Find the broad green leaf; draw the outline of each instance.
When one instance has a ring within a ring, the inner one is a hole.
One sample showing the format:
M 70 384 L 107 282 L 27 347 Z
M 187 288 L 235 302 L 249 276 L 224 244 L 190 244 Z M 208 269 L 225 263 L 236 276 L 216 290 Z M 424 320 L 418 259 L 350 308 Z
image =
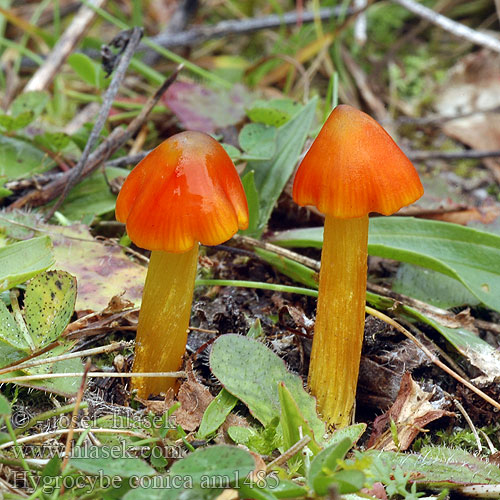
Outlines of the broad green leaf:
M 89 474 L 98 475 L 101 473 L 108 476 L 117 476 L 127 478 L 134 476 L 150 476 L 155 473 L 154 469 L 148 465 L 145 461 L 135 457 L 127 458 L 120 455 L 116 456 L 116 448 L 110 447 L 91 446 L 89 447 L 80 447 L 74 448 L 69 464 L 72 468 Z
M 273 157 L 276 149 L 277 128 L 259 123 L 251 123 L 244 126 L 241 130 L 239 136 L 239 142 L 240 146 L 245 153 L 242 159 L 251 160 L 267 160 Z
M 259 194 L 255 185 L 254 175 L 254 171 L 249 171 L 242 177 L 242 183 L 246 196 L 248 205 L 249 217 L 249 222 L 247 230 L 240 230 L 240 233 L 244 235 L 253 235 L 257 232 L 259 221 L 259 212 L 260 208 L 259 199 Z
M 54 161 L 47 155 L 26 141 L 0 134 L 0 177 L 6 177 L 7 180 L 14 179 L 18 179 L 40 173 L 50 168 L 54 165 Z
M 211 434 L 217 431 L 217 430 L 224 422 L 226 418 L 237 403 L 238 399 L 223 388 L 209 405 L 205 411 L 197 434 L 197 439 L 204 439 Z
M 106 84 L 105 74 L 100 64 L 98 64 L 86 55 L 82 53 L 74 53 L 69 56 L 68 61 L 69 64 L 78 76 L 88 84 L 99 89 L 105 88 Z
M 0 186 L 0 200 L 2 200 L 4 198 L 13 194 L 13 191 L 10 190 L 5 188 L 5 187 Z M 0 184 L 2 182 L 1 178 L 0 180 Z
M 271 159 L 259 161 L 248 161 L 244 174 L 255 170 L 255 185 L 259 195 L 260 205 L 258 231 L 262 233 L 267 223 L 275 204 L 289 179 L 292 174 L 303 148 L 306 139 L 312 124 L 317 103 L 317 99 L 311 99 L 296 116 L 278 129 L 276 143 L 276 152 Z
M 365 423 L 358 423 L 360 424 L 355 424 L 342 428 L 336 430 L 331 437 L 328 442 L 328 447 L 335 446 L 341 441 L 346 438 L 350 439 L 354 446 L 359 439 L 366 430 L 367 426 Z
M 302 111 L 303 105 L 289 99 L 274 99 L 272 100 L 255 100 L 247 111 L 247 114 L 252 121 L 275 127 L 279 127 L 285 124 L 300 112 Z
M 313 432 L 308 423 L 303 416 L 300 409 L 284 382 L 278 384 L 278 390 L 281 408 L 281 426 L 283 434 L 283 445 L 284 449 L 289 449 L 303 437 L 307 435 L 311 437 L 311 440 L 307 446 L 315 456 L 321 451 L 321 447 L 317 443 Z M 292 464 L 302 463 L 302 456 L 300 451 L 288 462 Z
M 209 484 L 210 478 L 220 477 L 229 479 L 227 486 L 236 484 L 240 481 L 244 481 L 247 476 L 252 472 L 255 467 L 255 463 L 252 456 L 249 452 L 235 446 L 221 445 L 199 449 L 173 464 L 170 470 L 170 476 L 190 476 L 194 486 L 204 487 Z
M 4 302 L 0 300 L 0 343 L 5 344 L 15 349 L 25 350 L 29 348 L 16 322 Z M 2 362 L 4 359 L 2 356 Z
M 240 150 L 232 145 L 230 144 L 225 143 L 221 143 L 221 144 L 233 162 L 240 159 L 242 154 Z
M 39 116 L 43 112 L 49 101 L 49 96 L 47 92 L 41 91 L 32 91 L 28 92 L 25 92 L 19 95 L 13 102 L 10 109 L 12 116 L 18 116 L 29 111 L 35 117 Z
M 338 467 L 338 462 L 344 459 L 345 456 L 353 444 L 352 440 L 346 437 L 338 443 L 328 447 L 323 450 L 315 457 L 311 463 L 307 479 L 308 484 L 317 494 L 322 495 L 326 494 L 328 486 Z
M 239 498 L 249 499 L 256 500 L 278 500 L 271 489 L 267 489 L 259 487 L 255 484 L 249 482 L 248 484 L 243 484 L 238 488 L 239 494 Z
M 500 312 L 500 236 L 450 223 L 404 217 L 378 217 L 370 220 L 369 244 L 368 248 L 369 254 L 410 263 L 434 270 L 458 280 L 476 297 L 488 307 Z M 305 247 L 309 246 L 322 247 L 322 228 L 309 228 L 283 232 L 272 238 L 275 243 L 285 246 Z
M 47 236 L 41 236 L 29 240 L 17 242 L 4 247 L 0 248 L 0 292 L 11 288 L 26 281 L 51 266 L 55 262 L 52 253 L 51 239 Z
M 0 394 L 0 415 L 3 416 L 9 416 L 11 413 L 11 406 L 9 402 L 4 396 Z
M 280 418 L 281 410 L 277 384 L 284 382 L 301 410 L 304 417 L 311 427 L 317 440 L 322 440 L 324 432 L 324 425 L 316 414 L 315 399 L 305 391 L 300 377 L 292 374 L 287 370 L 283 361 L 268 348 L 259 342 L 240 335 L 227 334 L 218 338 L 214 344 L 210 356 L 210 367 L 215 376 L 219 379 L 224 387 L 248 406 L 252 415 L 256 418 L 265 426 L 269 425 L 274 418 Z
M 76 278 L 65 271 L 47 271 L 32 279 L 28 284 L 24 301 L 25 305 L 24 310 L 25 320 L 36 347 L 40 348 L 56 340 L 66 327 L 73 313 L 76 299 Z
M 72 189 L 62 206 L 60 210 L 69 220 L 76 221 L 80 221 L 86 216 L 98 216 L 113 211 L 116 203 L 116 195 L 112 193 L 101 170 L 95 172 Z M 129 172 L 128 170 L 114 167 L 106 167 L 106 174 L 109 181 L 119 177 L 126 178 Z
M 467 305 L 475 306 L 481 303 L 475 296 L 455 279 L 432 270 L 409 264 L 404 263 L 399 266 L 391 288 L 395 292 L 409 296 L 440 308 L 447 309 L 453 307 Z
M 34 118 L 34 114 L 30 111 L 26 111 L 17 116 L 4 115 L 0 115 L 0 127 L 4 128 L 8 132 L 19 130 L 24 128 L 32 122 Z
M 75 152 L 79 150 L 72 141 L 70 136 L 62 132 L 45 132 L 42 134 L 40 134 L 34 137 L 34 143 L 41 147 L 52 151 L 58 153 L 67 148 L 72 144 Z
M 443 447 L 424 447 L 419 454 L 388 452 L 372 450 L 364 453 L 375 460 L 380 461 L 392 468 L 399 467 L 409 476 L 415 476 L 414 482 L 430 487 L 439 487 L 456 488 L 460 486 L 476 484 L 500 484 L 500 468 L 496 465 L 459 449 L 451 449 Z
M 308 489 L 290 480 L 276 477 L 276 476 L 265 477 L 263 481 L 265 482 L 267 490 L 271 491 L 274 496 L 279 499 L 284 498 L 290 498 L 295 499 L 304 497 L 305 498 L 308 494 Z

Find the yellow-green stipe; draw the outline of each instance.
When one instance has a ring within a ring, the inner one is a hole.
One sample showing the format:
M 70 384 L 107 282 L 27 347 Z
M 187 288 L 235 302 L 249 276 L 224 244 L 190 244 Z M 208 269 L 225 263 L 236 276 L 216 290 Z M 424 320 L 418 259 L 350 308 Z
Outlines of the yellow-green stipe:
M 364 330 L 367 272 L 368 216 L 349 219 L 342 219 L 327 215 L 325 221 L 316 320 L 309 372 L 308 384 L 317 401 L 317 409 L 327 424 L 336 428 L 349 425 L 356 392 Z
M 162 251 L 152 251 L 143 294 L 136 339 L 135 356 L 133 372 L 167 372 L 176 371 L 180 368 L 186 345 L 198 258 L 198 244 L 186 253 L 170 253 Z M 139 397 L 146 398 L 151 394 L 158 394 L 176 386 L 176 378 L 132 378 L 132 388 L 137 389 Z

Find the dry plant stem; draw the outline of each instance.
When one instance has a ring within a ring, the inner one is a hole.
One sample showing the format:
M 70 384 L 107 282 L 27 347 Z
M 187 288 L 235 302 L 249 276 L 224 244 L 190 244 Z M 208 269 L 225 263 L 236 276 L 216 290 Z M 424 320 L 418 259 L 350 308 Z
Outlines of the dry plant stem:
M 285 463 L 296 454 L 306 446 L 311 440 L 311 438 L 308 434 L 299 440 L 281 455 L 268 464 L 265 471 L 270 472 L 274 467 L 278 467 Z
M 470 428 L 475 438 L 477 447 L 478 447 L 478 452 L 481 453 L 482 451 L 482 446 L 481 441 L 476 428 L 475 427 L 470 417 L 467 413 L 465 409 L 458 400 L 454 399 L 453 400 L 453 401 L 455 405 L 458 409 L 466 421 Z
M 395 3 L 397 3 L 416 15 L 449 32 L 455 36 L 466 40 L 470 42 L 490 49 L 500 54 L 500 40 L 488 35 L 472 29 L 460 23 L 454 21 L 413 0 L 391 0 Z
M 176 371 L 174 372 L 150 372 L 128 373 L 106 372 L 91 372 L 87 374 L 87 378 L 149 378 L 153 377 L 156 378 L 160 377 L 173 378 L 186 378 L 186 372 L 182 371 Z M 75 377 L 80 378 L 85 374 L 82 372 L 73 372 L 71 373 L 64 373 L 42 374 L 20 376 L 1 379 L 1 383 L 9 383 L 60 378 L 64 378 Z
M 326 215 L 325 222 L 316 319 L 308 380 L 308 384 L 317 401 L 318 411 L 329 426 L 340 427 L 347 426 L 350 422 L 356 391 L 364 329 L 367 271 L 368 216 L 350 219 L 341 219 Z
M 366 312 L 371 315 L 383 321 L 392 326 L 402 333 L 411 340 L 427 355 L 431 362 L 440 368 L 456 380 L 464 385 L 484 400 L 496 408 L 500 410 L 500 404 L 471 383 L 459 375 L 438 359 L 434 353 L 433 353 L 411 333 L 397 322 L 383 313 L 366 305 Z
M 103 103 L 100 110 L 82 154 L 77 164 L 72 170 L 61 196 L 47 214 L 44 220 L 49 220 L 58 209 L 71 189 L 79 181 L 86 163 L 92 150 L 97 142 L 99 138 L 106 121 L 112 105 L 124 78 L 129 65 L 142 37 L 143 29 L 135 27 L 132 31 L 125 50 L 115 71 L 111 82 L 103 98 Z
M 198 243 L 188 252 L 179 254 L 157 251 L 152 252 L 148 269 L 142 300 L 137 330 L 135 356 L 133 368 L 134 372 L 176 371 L 180 368 L 185 350 L 198 260 Z M 132 379 L 132 388 L 137 389 L 139 397 L 146 398 L 151 394 L 158 394 L 176 386 L 176 379 L 142 378 Z
M 83 396 L 86 384 L 87 379 L 87 375 L 90 369 L 91 365 L 91 361 L 88 359 L 85 365 L 84 372 L 78 393 L 76 399 L 74 408 L 72 414 L 69 431 L 67 436 L 64 454 L 64 458 L 61 467 L 61 472 L 65 469 L 69 460 L 74 432 L 76 426 L 78 413 Z M 61 487 L 61 495 L 64 491 L 64 484 Z
M 49 364 L 69 359 L 76 358 L 98 354 L 109 353 L 118 350 L 133 346 L 135 342 L 118 342 L 106 346 L 102 346 L 82 351 L 74 352 L 58 356 L 40 359 L 29 362 L 16 364 L 10 367 L 0 369 L 0 375 L 14 371 L 23 370 L 27 368 Z
M 66 59 L 70 54 L 91 23 L 96 15 L 96 11 L 87 6 L 83 5 L 79 10 L 72 21 L 58 41 L 42 66 L 38 69 L 24 88 L 24 92 L 44 90 L 48 87 Z M 102 7 L 106 0 L 90 0 L 95 9 Z
M 50 431 L 23 437 L 16 439 L 17 443 L 21 444 L 29 442 L 38 442 L 44 438 L 50 438 L 63 435 L 69 433 L 69 429 L 60 429 L 58 430 Z M 101 428 L 92 428 L 91 432 L 95 433 L 110 434 L 118 434 L 141 438 L 145 439 L 151 436 L 140 433 L 123 429 Z M 11 447 L 16 444 L 13 440 L 0 445 L 0 450 Z M 80 428 L 73 428 L 73 433 L 89 432 L 89 428 Z

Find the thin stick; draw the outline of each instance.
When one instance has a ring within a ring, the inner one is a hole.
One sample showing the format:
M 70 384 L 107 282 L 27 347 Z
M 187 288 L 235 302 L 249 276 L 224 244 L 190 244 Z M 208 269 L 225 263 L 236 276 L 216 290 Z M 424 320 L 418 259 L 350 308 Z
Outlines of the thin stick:
M 265 471 L 271 471 L 274 467 L 278 467 L 286 462 L 302 449 L 311 441 L 311 437 L 309 435 L 305 435 L 281 455 L 268 464 Z
M 49 220 L 59 208 L 71 189 L 79 181 L 85 165 L 91 152 L 98 140 L 109 114 L 110 109 L 124 79 L 132 58 L 138 46 L 143 34 L 142 28 L 135 28 L 132 29 L 126 48 L 122 55 L 111 82 L 103 98 L 103 103 L 100 110 L 82 154 L 76 166 L 73 168 L 62 193 L 60 197 L 46 215 L 45 220 Z
M 500 410 L 500 404 L 471 383 L 456 373 L 446 365 L 440 361 L 434 353 L 433 353 L 411 333 L 397 322 L 388 316 L 373 308 L 366 306 L 366 312 L 371 315 L 389 324 L 398 330 L 411 340 L 427 355 L 431 362 L 440 368 L 456 380 L 463 384 L 480 397 L 496 408 Z
M 87 378 L 115 378 L 154 377 L 186 378 L 186 372 L 182 371 L 175 372 L 156 372 L 134 373 L 98 372 L 91 372 L 87 374 Z M 74 373 L 65 373 L 41 374 L 4 378 L 0 379 L 0 383 L 6 383 L 23 382 L 35 380 L 39 380 L 60 378 L 75 377 L 80 378 L 85 374 L 82 372 L 76 372 Z
M 413 0 L 391 0 L 402 6 L 411 12 L 450 33 L 457 37 L 464 39 L 472 43 L 488 48 L 493 51 L 500 53 L 500 41 L 492 36 L 474 30 L 460 23 L 454 21 Z
M 470 417 L 465 410 L 465 409 L 458 400 L 454 399 L 453 400 L 453 401 L 456 407 L 457 407 L 469 426 L 476 440 L 476 444 L 478 448 L 478 452 L 481 453 L 482 451 L 482 446 L 481 441 L 475 426 L 474 425 Z
M 16 442 L 10 441 L 0 445 L 0 450 L 13 446 L 17 443 L 21 444 L 34 441 L 37 442 L 43 438 L 51 438 L 69 433 L 70 429 L 60 429 L 58 430 L 50 431 L 31 435 L 17 439 Z M 144 438 L 148 438 L 149 436 L 136 432 L 123 429 L 101 428 L 97 428 L 93 429 L 90 429 L 90 432 L 106 434 L 122 434 L 134 437 Z M 73 433 L 88 432 L 89 428 L 73 428 Z
M 444 159 L 448 160 L 463 159 L 479 159 L 500 157 L 500 150 L 464 150 L 460 151 L 410 151 L 405 154 L 413 161 L 421 161 L 433 159 Z
M 81 351 L 69 353 L 58 356 L 22 363 L 9 367 L 0 369 L 0 375 L 18 370 L 22 370 L 33 367 L 57 362 L 65 360 L 98 354 L 109 353 L 118 350 L 134 346 L 134 341 L 128 342 L 124 341 Z
M 72 443 L 73 436 L 77 421 L 77 417 L 80 406 L 83 396 L 86 384 L 87 379 L 87 375 L 91 367 L 91 362 L 89 358 L 86 363 L 84 370 L 80 387 L 76 398 L 75 405 L 73 410 L 68 434 L 67 435 L 63 461 L 61 467 L 61 472 L 63 472 L 66 467 L 69 460 Z M 65 488 L 64 483 L 61 487 L 60 493 L 63 494 Z
M 72 21 L 60 38 L 43 64 L 34 74 L 24 88 L 24 92 L 32 91 L 45 90 L 50 84 L 66 59 L 70 54 L 88 27 L 96 16 L 95 10 L 84 5 L 82 6 L 75 15 Z M 105 3 L 105 0 L 90 0 L 93 6 L 99 8 Z
M 266 29 L 271 29 L 283 26 L 289 26 L 297 24 L 300 15 L 301 23 L 310 23 L 316 21 L 314 19 L 327 20 L 333 17 L 337 17 L 341 12 L 350 15 L 355 12 L 351 7 L 345 10 L 340 6 L 320 9 L 318 12 L 304 12 L 300 14 L 297 11 L 289 12 L 282 15 L 272 15 L 240 20 L 228 20 L 222 21 L 215 25 L 202 26 L 176 33 L 164 33 L 151 38 L 150 41 L 166 48 L 172 47 L 198 44 L 210 39 L 219 38 L 234 34 L 240 35 Z M 142 44 L 141 48 L 146 48 L 146 44 Z

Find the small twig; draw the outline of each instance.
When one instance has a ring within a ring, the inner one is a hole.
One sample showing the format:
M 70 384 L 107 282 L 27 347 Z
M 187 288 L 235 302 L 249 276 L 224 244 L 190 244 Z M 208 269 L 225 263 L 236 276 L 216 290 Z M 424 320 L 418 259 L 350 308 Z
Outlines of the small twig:
M 111 160 L 106 162 L 106 166 L 119 167 L 125 167 L 130 165 L 134 165 L 141 161 L 153 150 L 149 150 L 142 152 Z
M 241 35 L 265 29 L 270 29 L 277 28 L 281 26 L 289 26 L 297 24 L 300 14 L 301 23 L 312 23 L 315 19 L 326 20 L 336 17 L 341 13 L 348 15 L 354 14 L 354 10 L 350 8 L 344 10 L 341 6 L 320 9 L 317 13 L 313 12 L 304 12 L 299 14 L 297 11 L 288 12 L 282 15 L 272 15 L 254 18 L 239 20 L 228 20 L 222 21 L 215 25 L 209 26 L 200 26 L 186 31 L 175 33 L 164 33 L 151 38 L 150 41 L 167 48 L 172 47 L 198 44 L 208 40 L 234 34 Z M 144 43 L 139 49 L 147 49 Z
M 134 341 L 128 342 L 125 341 L 86 350 L 69 353 L 63 355 L 40 359 L 33 361 L 22 363 L 6 368 L 0 369 L 0 375 L 14 371 L 21 370 L 46 364 L 49 364 L 65 360 L 98 354 L 109 353 L 118 350 L 134 346 Z
M 8 448 L 18 443 L 21 444 L 35 441 L 38 442 L 43 438 L 51 438 L 69 433 L 70 429 L 60 429 L 58 430 L 50 431 L 31 435 L 16 439 L 16 442 L 11 441 L 0 444 L 0 450 Z M 111 434 L 121 434 L 133 437 L 148 438 L 149 436 L 136 432 L 123 429 L 101 428 L 95 428 L 90 431 L 94 433 Z M 72 433 L 89 432 L 89 428 L 74 428 Z
M 306 435 L 303 437 L 288 449 L 281 455 L 268 464 L 265 471 L 270 472 L 274 467 L 278 467 L 286 462 L 302 449 L 311 441 L 311 437 L 308 435 Z
M 459 375 L 442 362 L 442 361 L 410 332 L 393 319 L 381 312 L 366 305 L 366 311 L 371 315 L 383 321 L 392 326 L 402 333 L 411 340 L 426 354 L 430 361 L 456 380 L 464 385 L 480 397 L 499 410 L 500 410 L 500 404 L 471 383 Z
M 87 378 L 127 378 L 142 377 L 146 378 L 151 377 L 182 378 L 186 378 L 186 373 L 183 371 L 178 371 L 176 372 L 156 372 L 134 373 L 99 372 L 90 372 L 87 374 Z M 80 372 L 75 373 L 64 373 L 42 374 L 31 375 L 6 378 L 2 378 L 0 382 L 4 383 L 25 382 L 35 380 L 39 380 L 74 377 L 79 378 L 83 377 L 84 373 Z
M 76 166 L 72 169 L 62 193 L 60 197 L 54 205 L 48 212 L 45 217 L 46 221 L 51 218 L 61 205 L 72 187 L 78 183 L 90 154 L 98 140 L 109 114 L 112 105 L 122 83 L 133 56 L 138 46 L 143 34 L 142 28 L 136 28 L 132 29 L 125 49 L 110 84 L 103 97 L 103 103 L 82 154 Z
M 72 443 L 74 432 L 77 422 L 77 417 L 80 406 L 83 396 L 87 380 L 87 375 L 91 367 L 91 361 L 92 360 L 88 359 L 85 365 L 83 374 L 82 379 L 79 390 L 76 397 L 75 406 L 72 413 L 69 430 L 67 435 L 64 456 L 61 467 L 61 472 L 63 472 L 66 467 L 69 460 Z M 61 487 L 60 493 L 63 494 L 65 488 L 64 483 Z
M 49 85 L 88 27 L 95 17 L 97 11 L 83 4 L 74 17 L 73 20 L 59 39 L 49 55 L 43 64 L 35 73 L 24 88 L 24 92 L 41 90 L 45 90 Z M 96 8 L 100 8 L 105 2 L 105 0 L 90 0 L 90 3 Z
M 493 37 L 484 33 L 479 32 L 468 27 L 460 23 L 456 22 L 413 0 L 391 0 L 402 6 L 411 12 L 450 33 L 457 37 L 464 39 L 472 43 L 485 47 L 500 54 L 500 41 Z
M 465 409 L 457 399 L 453 399 L 453 401 L 455 405 L 458 409 L 466 421 L 470 428 L 476 440 L 476 444 L 478 448 L 478 452 L 481 453 L 482 451 L 482 446 L 481 441 L 475 426 L 474 425 L 470 417 L 467 413 Z
M 82 172 L 81 178 L 88 176 L 131 138 L 140 128 L 153 108 L 167 89 L 176 79 L 178 74 L 182 69 L 184 65 L 179 65 L 176 69 L 165 81 L 159 88 L 153 96 L 148 99 L 138 116 L 133 120 L 129 124 L 125 130 L 117 128 L 98 146 L 94 152 L 90 154 Z M 61 174 L 40 191 L 33 191 L 19 198 L 9 206 L 9 210 L 11 210 L 29 205 L 33 207 L 43 205 L 55 199 L 63 190 L 72 171 Z
M 474 159 L 495 158 L 500 157 L 500 150 L 492 150 L 488 151 L 478 150 L 464 150 L 462 151 L 412 151 L 406 152 L 407 156 L 413 161 L 421 161 L 433 159 L 444 159 L 448 160 L 463 159 Z

